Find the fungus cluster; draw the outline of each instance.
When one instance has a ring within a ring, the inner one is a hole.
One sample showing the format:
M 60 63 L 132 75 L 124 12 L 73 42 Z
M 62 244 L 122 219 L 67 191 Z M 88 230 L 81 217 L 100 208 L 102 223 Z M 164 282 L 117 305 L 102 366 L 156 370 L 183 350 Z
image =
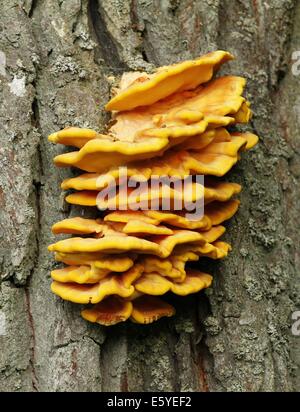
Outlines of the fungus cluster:
M 52 271 L 52 291 L 61 298 L 75 303 L 91 305 L 82 311 L 82 316 L 89 321 L 105 325 L 112 325 L 129 319 L 135 322 L 146 324 L 165 316 L 173 316 L 175 309 L 160 297 L 169 292 L 183 296 L 197 292 L 211 285 L 212 275 L 191 268 L 188 263 L 206 257 L 214 259 L 224 258 L 231 249 L 229 244 L 219 239 L 226 229 L 222 224 L 236 213 L 240 202 L 233 197 L 241 191 L 241 186 L 221 179 L 240 158 L 241 152 L 252 148 L 259 140 L 253 133 L 233 131 L 233 125 L 248 122 L 251 116 L 250 104 L 242 95 L 246 80 L 236 76 L 212 77 L 222 64 L 233 58 L 229 52 L 217 51 L 205 55 L 195 60 L 159 68 L 154 74 L 140 73 L 124 73 L 114 97 L 107 103 L 105 109 L 113 112 L 113 119 L 105 135 L 86 128 L 71 127 L 49 135 L 50 142 L 74 146 L 77 150 L 55 156 L 54 163 L 60 167 L 75 167 L 83 171 L 78 176 L 64 180 L 61 185 L 63 190 L 73 190 L 66 198 L 67 203 L 84 206 L 100 206 L 96 202 L 102 189 L 110 190 L 110 181 L 117 182 L 116 189 L 107 202 L 105 211 L 97 212 L 95 219 L 76 217 L 65 219 L 53 225 L 52 230 L 54 234 L 72 234 L 71 238 L 64 238 L 49 246 L 49 250 L 55 253 L 56 261 L 63 263 L 64 267 Z M 147 182 L 152 177 L 173 177 L 183 181 L 188 176 L 205 175 L 204 186 L 193 180 L 189 181 L 188 190 L 183 192 L 162 187 L 139 192 L 139 200 L 148 205 L 155 200 L 160 206 L 166 196 L 171 197 L 170 210 L 135 209 L 136 199 L 123 195 L 122 186 L 124 182 L 123 170 L 126 165 L 126 179 L 139 175 Z M 194 202 L 204 200 L 204 214 L 196 220 L 187 217 L 186 211 L 175 208 L 175 202 Z

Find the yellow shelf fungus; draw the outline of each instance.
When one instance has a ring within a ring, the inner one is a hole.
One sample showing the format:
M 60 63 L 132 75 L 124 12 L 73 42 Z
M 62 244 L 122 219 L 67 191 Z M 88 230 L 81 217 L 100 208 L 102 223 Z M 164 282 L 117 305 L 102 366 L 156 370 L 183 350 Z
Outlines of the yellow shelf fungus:
M 145 185 L 137 185 L 136 189 L 125 187 L 126 193 L 124 193 L 124 187 L 119 186 L 111 191 L 109 196 L 99 195 L 99 191 L 80 191 L 70 194 L 65 198 L 68 203 L 86 206 L 96 206 L 100 209 L 120 209 L 122 210 L 129 209 L 133 210 L 138 207 L 149 208 L 155 204 L 161 205 L 163 202 L 167 203 L 172 211 L 175 203 L 176 207 L 183 208 L 183 205 L 188 205 L 206 197 L 206 189 L 201 184 L 188 181 L 185 182 L 178 179 L 178 184 L 172 187 L 166 182 L 161 182 L 152 180 L 151 186 Z M 228 184 L 225 189 L 214 188 L 207 192 L 208 200 L 215 196 L 223 196 L 224 190 L 233 194 L 232 190 L 234 186 Z
M 124 298 L 131 296 L 134 291 L 134 287 L 132 283 L 141 276 L 143 270 L 143 266 L 137 264 L 127 271 L 121 274 L 111 273 L 97 283 L 89 285 L 88 284 L 66 283 L 55 281 L 52 282 L 51 287 L 52 292 L 64 299 L 76 303 L 86 304 L 89 303 L 98 303 L 103 300 L 106 296 L 113 295 L 117 295 Z
M 187 219 L 182 211 L 178 211 L 177 214 L 169 212 L 156 210 L 125 211 L 114 211 L 109 213 L 104 217 L 104 221 L 113 222 L 119 222 L 126 223 L 133 220 L 136 221 L 148 223 L 154 225 L 159 225 L 163 222 L 167 225 L 187 229 L 200 229 L 204 231 L 210 229 L 212 225 L 218 225 L 232 217 L 236 212 L 240 203 L 238 199 L 232 199 L 222 202 L 214 201 L 208 204 L 205 208 L 205 215 L 199 219 L 195 220 Z
M 78 265 L 93 266 L 98 269 L 108 270 L 109 272 L 113 271 L 118 272 L 122 272 L 126 271 L 133 266 L 134 262 L 137 256 L 133 254 L 127 255 L 107 255 L 99 253 L 87 252 L 89 253 L 70 253 L 56 252 L 55 257 L 56 261 L 62 262 L 68 265 Z
M 194 243 L 181 246 L 176 246 L 170 256 L 166 258 L 162 258 L 154 256 L 142 255 L 134 261 L 129 258 L 127 264 L 119 266 L 107 268 L 97 267 L 97 253 L 94 257 L 90 252 L 89 257 L 83 258 L 76 254 L 74 259 L 72 259 L 73 254 L 66 254 L 66 257 L 62 256 L 58 260 L 74 264 L 61 269 L 57 269 L 51 272 L 52 279 L 63 283 L 68 283 L 73 282 L 81 284 L 92 284 L 98 282 L 112 272 L 124 272 L 129 269 L 134 265 L 142 265 L 143 269 L 143 273 L 147 273 L 156 272 L 161 275 L 170 278 L 175 279 L 176 282 L 184 280 L 186 274 L 185 269 L 186 262 L 191 261 L 197 261 L 200 256 L 206 256 L 215 259 L 220 259 L 226 256 L 230 249 L 230 245 L 224 242 L 220 242 L 200 244 Z M 78 264 L 76 267 L 74 262 Z
M 100 269 L 93 266 L 87 266 L 81 265 L 83 266 L 71 266 L 65 267 L 61 269 L 52 270 L 51 275 L 52 279 L 58 282 L 66 283 L 73 282 L 80 284 L 91 284 L 96 283 L 107 276 L 111 271 L 107 269 Z
M 175 313 L 175 309 L 169 304 L 158 298 L 151 296 L 142 296 L 132 301 L 133 305 L 133 309 L 130 318 L 133 322 L 141 324 L 148 324 L 158 320 L 162 317 L 172 317 Z
M 223 126 L 230 123 L 247 122 L 251 114 L 248 104 L 241 95 L 245 85 L 245 79 L 240 77 L 226 76 L 212 81 L 205 87 L 201 87 L 195 91 L 178 93 L 152 106 L 131 111 L 122 112 L 115 117 L 113 126 L 108 130 L 108 136 L 101 135 L 88 141 L 77 151 L 59 155 L 54 158 L 55 164 L 60 167 L 73 166 L 89 172 L 103 172 L 114 166 L 124 165 L 136 160 L 144 159 L 162 155 L 167 149 L 181 143 L 192 136 L 194 137 L 203 134 L 208 127 L 213 128 Z M 49 140 L 55 141 L 51 134 Z
M 179 283 L 177 282 L 172 282 L 172 280 L 165 277 L 157 273 L 151 273 L 143 274 L 134 284 L 135 289 L 140 292 L 149 295 L 162 295 L 170 291 L 174 293 L 182 296 L 198 292 L 201 290 L 210 286 L 212 281 L 212 276 L 208 274 L 189 269 L 183 281 Z
M 124 73 L 114 96 L 104 108 L 113 112 L 112 121 L 104 134 L 88 128 L 70 127 L 54 133 L 48 137 L 50 142 L 74 147 L 78 150 L 56 156 L 53 163 L 60 167 L 75 167 L 86 172 L 61 182 L 62 190 L 75 190 L 66 196 L 66 202 L 76 205 L 98 207 L 103 213 L 95 213 L 95 218 L 71 217 L 52 225 L 53 235 L 68 234 L 72 236 L 49 245 L 48 250 L 55 253 L 55 261 L 63 263 L 65 267 L 52 269 L 51 291 L 61 298 L 78 304 L 93 304 L 81 312 L 83 318 L 91 322 L 108 326 L 129 320 L 141 324 L 149 324 L 163 317 L 175 315 L 174 307 L 158 297 L 169 293 L 184 296 L 201 291 L 211 285 L 213 276 L 191 268 L 191 263 L 203 258 L 224 259 L 231 250 L 230 244 L 219 239 L 226 232 L 223 223 L 236 214 L 240 203 L 235 197 L 241 190 L 240 184 L 219 180 L 241 159 L 241 153 L 255 147 L 259 138 L 250 132 L 228 131 L 226 126 L 249 122 L 252 115 L 250 104 L 242 95 L 246 83 L 244 78 L 236 76 L 212 77 L 221 65 L 234 57 L 229 52 L 215 51 L 197 59 L 159 68 L 155 73 Z M 198 205 L 197 211 L 204 207 L 203 215 L 192 215 L 190 205 Z M 198 181 L 197 175 L 203 175 L 205 179 Z
M 56 223 L 52 226 L 52 232 L 55 234 L 85 234 L 98 233 L 102 233 L 103 229 L 103 225 L 96 220 L 92 219 L 86 219 L 79 217 L 70 218 Z
M 131 84 L 122 83 L 128 87 L 123 87 L 105 106 L 106 110 L 130 110 L 140 106 L 150 105 L 176 92 L 193 89 L 202 83 L 209 81 L 220 65 L 234 58 L 231 54 L 225 51 L 216 51 L 202 56 L 196 60 L 187 61 L 168 66 L 161 67 L 152 75 L 148 75 L 144 73 L 134 79 Z
M 118 323 L 126 321 L 130 316 L 132 312 L 133 306 L 131 302 L 119 298 L 112 295 L 96 305 L 92 308 L 83 310 L 81 313 L 83 318 L 91 322 L 106 326 L 110 326 Z
M 148 235 L 146 239 L 127 235 L 122 233 L 118 234 L 104 236 L 100 238 L 88 238 L 74 237 L 61 240 L 47 247 L 49 251 L 71 254 L 76 253 L 94 252 L 101 253 L 124 253 L 128 251 L 133 252 L 147 254 L 152 254 L 156 256 L 166 257 L 170 255 L 176 245 L 193 242 L 205 243 L 207 238 L 216 240 L 219 236 L 216 235 L 223 232 L 223 226 L 216 226 L 205 232 L 201 232 L 179 229 L 172 231 L 172 235 Z
M 196 182 L 183 187 L 185 191 L 181 191 L 171 188 L 163 183 L 160 188 L 142 188 L 137 194 L 133 189 L 129 188 L 126 197 L 121 190 L 111 196 L 106 200 L 98 197 L 99 192 L 83 190 L 71 194 L 66 197 L 66 201 L 71 204 L 86 206 L 97 206 L 101 209 L 133 209 L 138 206 L 149 207 L 153 204 L 157 203 L 161 204 L 163 200 L 170 201 L 170 210 L 173 210 L 173 205 L 175 201 L 180 205 L 193 203 L 204 198 L 204 202 L 207 203 L 214 201 L 219 201 L 224 202 L 228 200 L 233 196 L 241 191 L 241 185 L 234 183 L 212 181 L 209 185 L 204 187 Z
M 91 322 L 106 326 L 114 325 L 120 322 L 123 322 L 129 319 L 135 323 L 148 324 L 153 322 L 163 317 L 169 317 L 175 315 L 175 309 L 170 305 L 161 299 L 151 296 L 142 296 L 130 301 L 120 298 L 114 296 L 110 296 L 101 302 L 88 309 L 86 309 L 81 312 L 83 318 Z
M 258 139 L 256 135 L 248 133 L 233 133 L 230 137 L 230 141 L 213 141 L 201 149 L 197 149 L 195 144 L 189 151 L 183 150 L 171 150 L 162 157 L 135 162 L 130 163 L 126 169 L 127 177 L 141 176 L 148 180 L 154 175 L 159 177 L 164 176 L 172 177 L 175 176 L 183 178 L 189 175 L 205 175 L 222 176 L 228 172 L 239 159 L 239 153 L 249 149 L 255 145 Z M 61 183 L 62 189 L 89 190 L 98 190 L 107 186 L 110 181 L 120 181 L 124 175 L 121 168 L 114 168 L 103 174 L 91 173 L 86 173 L 74 178 L 67 179 Z
M 147 137 L 175 138 L 180 136 L 184 136 L 188 137 L 198 135 L 204 132 L 197 129 L 201 122 L 205 122 L 212 127 L 221 126 L 224 122 L 223 118 L 227 116 L 232 117 L 234 123 L 247 121 L 244 118 L 251 114 L 250 108 L 244 97 L 241 96 L 246 82 L 244 78 L 235 76 L 225 76 L 217 79 L 213 80 L 203 87 L 201 86 L 194 90 L 176 93 L 152 105 L 125 112 L 118 113 L 114 118 L 114 123 L 109 130 L 110 134 L 119 140 L 132 142 L 138 138 Z M 234 117 L 239 117 L 239 121 Z
M 75 127 L 70 127 L 62 130 L 49 135 L 48 140 L 53 143 L 62 144 L 69 146 L 74 146 L 78 148 L 82 147 L 89 141 L 93 139 L 101 137 L 97 132 L 91 129 Z
M 162 225 L 158 226 L 147 222 L 142 222 L 138 220 L 130 220 L 125 224 L 117 222 L 114 223 L 110 222 L 104 223 L 99 219 L 86 219 L 78 217 L 66 219 L 56 223 L 52 227 L 52 232 L 55 234 L 78 234 L 76 235 L 94 234 L 99 236 L 107 234 L 113 234 L 122 232 L 126 234 L 144 234 L 169 235 L 173 233 L 171 229 Z

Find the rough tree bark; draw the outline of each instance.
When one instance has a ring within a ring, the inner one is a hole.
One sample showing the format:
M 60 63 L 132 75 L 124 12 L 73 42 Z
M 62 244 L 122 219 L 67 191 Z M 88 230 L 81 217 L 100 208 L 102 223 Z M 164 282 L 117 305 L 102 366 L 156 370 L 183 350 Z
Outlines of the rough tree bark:
M 300 77 L 293 76 L 291 69 L 291 52 L 300 48 L 300 2 L 293 0 L 58 0 L 0 0 L 0 117 L 1 131 L 0 166 L 1 242 L 0 265 L 2 282 L 0 292 L 0 391 L 131 391 L 135 390 L 230 391 L 299 391 L 299 340 L 291 334 L 291 314 L 299 304 L 299 289 L 296 284 L 299 267 L 299 221 L 299 132 L 300 102 L 298 94 Z M 222 71 L 244 75 L 248 80 L 247 92 L 256 113 L 250 126 L 261 138 L 259 146 L 246 155 L 230 175 L 231 180 L 243 183 L 240 211 L 228 226 L 227 239 L 234 245 L 230 257 L 219 263 L 204 262 L 214 275 L 214 288 L 200 296 L 176 300 L 177 317 L 144 327 L 127 324 L 107 329 L 89 324 L 80 318 L 78 306 L 64 302 L 52 295 L 49 289 L 53 258 L 45 247 L 54 240 L 49 227 L 58 220 L 82 212 L 65 204 L 58 183 L 73 172 L 54 168 L 51 158 L 64 150 L 47 142 L 47 134 L 70 125 L 86 126 L 100 130 L 108 116 L 100 109 L 110 96 L 110 74 L 118 75 L 128 69 L 147 69 L 195 56 L 219 48 L 231 51 L 238 58 Z

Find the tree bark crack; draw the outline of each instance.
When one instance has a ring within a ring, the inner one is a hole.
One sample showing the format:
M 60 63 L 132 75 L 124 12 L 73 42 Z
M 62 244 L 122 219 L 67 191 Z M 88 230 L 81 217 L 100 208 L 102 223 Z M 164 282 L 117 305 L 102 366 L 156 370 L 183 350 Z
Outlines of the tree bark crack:
M 34 391 L 38 391 L 38 380 L 35 368 L 35 349 L 36 345 L 35 332 L 35 328 L 31 309 L 30 294 L 28 287 L 25 287 L 25 305 L 28 316 L 28 319 L 31 332 L 31 354 L 29 362 L 30 362 L 32 381 L 32 386 L 34 390 Z
M 118 51 L 111 34 L 107 28 L 104 16 L 104 10 L 101 4 L 101 1 L 95 0 L 89 0 L 88 4 L 89 16 L 90 22 L 96 37 L 100 54 L 106 65 L 104 68 L 109 70 L 113 72 L 120 73 L 120 71 L 128 70 L 128 66 L 123 62 L 119 55 Z

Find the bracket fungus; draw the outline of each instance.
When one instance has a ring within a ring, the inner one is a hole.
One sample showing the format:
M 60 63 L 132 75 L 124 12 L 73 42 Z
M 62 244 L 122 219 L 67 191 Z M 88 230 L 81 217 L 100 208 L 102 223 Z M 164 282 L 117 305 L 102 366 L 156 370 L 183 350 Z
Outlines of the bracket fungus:
M 203 83 L 209 81 L 221 65 L 227 61 L 233 59 L 232 55 L 225 51 L 216 51 L 202 56 L 195 60 L 187 61 L 168 66 L 161 67 L 152 75 L 143 74 L 136 76 L 134 80 L 129 83 L 125 81 L 121 82 L 121 88 L 115 97 L 110 100 L 105 106 L 106 110 L 129 110 L 134 109 L 139 106 L 146 106 L 154 103 L 179 91 L 191 90 Z M 124 75 L 128 78 L 127 74 Z
M 53 270 L 51 289 L 60 298 L 76 303 L 90 305 L 80 312 L 87 321 L 107 326 L 130 320 L 135 323 L 148 324 L 161 318 L 173 316 L 176 310 L 160 296 L 171 294 L 183 296 L 198 292 L 212 285 L 213 276 L 190 266 L 202 258 L 219 259 L 225 258 L 231 250 L 231 245 L 219 239 L 225 231 L 223 223 L 235 215 L 241 203 L 234 197 L 242 190 L 239 184 L 222 180 L 227 172 L 240 160 L 242 152 L 252 149 L 258 143 L 258 137 L 251 132 L 238 130 L 239 123 L 248 123 L 252 115 L 250 104 L 243 95 L 246 79 L 236 76 L 214 76 L 222 64 L 234 58 L 227 51 L 214 51 L 196 59 L 159 68 L 152 74 L 135 72 L 123 74 L 111 100 L 106 104 L 105 109 L 112 112 L 112 120 L 104 133 L 85 128 L 70 127 L 49 135 L 49 142 L 73 147 L 77 150 L 55 156 L 54 162 L 57 167 L 75 167 L 82 173 L 61 182 L 62 190 L 72 190 L 65 198 L 68 203 L 82 206 L 99 207 L 93 218 L 70 217 L 52 225 L 53 235 L 72 235 L 51 244 L 48 248 L 64 266 Z M 202 215 L 192 219 L 188 213 L 190 204 L 201 204 L 205 207 Z M 132 188 L 141 182 L 146 183 L 137 190 Z M 200 175 L 204 176 L 200 183 L 196 178 Z M 173 187 L 164 178 L 172 179 Z M 168 199 L 168 209 L 164 207 Z

